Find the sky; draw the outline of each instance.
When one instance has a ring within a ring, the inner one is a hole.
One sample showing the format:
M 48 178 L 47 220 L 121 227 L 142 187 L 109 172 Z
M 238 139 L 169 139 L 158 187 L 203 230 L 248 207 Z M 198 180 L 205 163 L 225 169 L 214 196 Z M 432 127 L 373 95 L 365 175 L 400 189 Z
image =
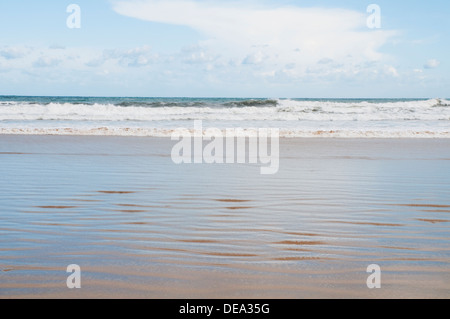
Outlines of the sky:
M 196 97 L 325 98 L 450 98 L 450 2 L 445 0 L 417 1 L 337 0 L 245 0 L 241 1 L 193 0 L 75 0 L 69 1 L 39 0 L 0 1 L 0 95 Z M 76 3 L 81 14 L 67 8 Z M 374 3 L 381 14 L 367 8 Z

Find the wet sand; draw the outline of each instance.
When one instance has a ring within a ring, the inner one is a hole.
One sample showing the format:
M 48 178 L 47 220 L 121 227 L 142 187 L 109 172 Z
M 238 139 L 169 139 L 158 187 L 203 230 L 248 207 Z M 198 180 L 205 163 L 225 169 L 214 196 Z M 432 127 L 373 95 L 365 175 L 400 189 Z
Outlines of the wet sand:
M 194 164 L 174 165 L 170 156 L 173 142 L 165 138 L 47 136 L 0 136 L 0 298 L 450 298 L 450 139 L 281 139 L 280 144 L 280 169 L 278 175 L 260 175 L 260 166 L 247 164 L 221 165 Z M 66 286 L 66 266 L 77 263 L 82 268 L 82 289 L 70 291 Z M 366 267 L 377 263 L 382 269 L 382 289 L 368 290 Z

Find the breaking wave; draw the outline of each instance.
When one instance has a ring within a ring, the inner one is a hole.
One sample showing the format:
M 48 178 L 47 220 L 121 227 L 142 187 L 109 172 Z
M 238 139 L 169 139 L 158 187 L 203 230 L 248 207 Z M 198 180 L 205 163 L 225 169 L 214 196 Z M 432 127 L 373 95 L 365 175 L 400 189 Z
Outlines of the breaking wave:
M 81 98 L 14 98 L 0 97 L 0 134 L 43 134 L 110 135 L 167 136 L 174 129 L 180 127 L 191 127 L 194 120 L 201 120 L 220 128 L 229 127 L 278 127 L 284 136 L 389 137 L 447 137 L 450 126 L 450 101 L 443 99 L 413 100 L 328 100 L 284 99 L 181 99 Z

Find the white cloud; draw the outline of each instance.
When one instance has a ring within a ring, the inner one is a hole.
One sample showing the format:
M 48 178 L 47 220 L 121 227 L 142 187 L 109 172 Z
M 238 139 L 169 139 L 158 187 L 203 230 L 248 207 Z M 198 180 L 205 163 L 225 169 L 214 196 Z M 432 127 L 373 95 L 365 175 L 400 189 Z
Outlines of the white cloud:
M 261 64 L 264 60 L 268 58 L 268 57 L 263 54 L 262 51 L 258 51 L 258 52 L 250 54 L 244 59 L 242 63 L 245 64 Z
M 217 58 L 209 54 L 200 48 L 197 48 L 197 50 L 193 49 L 187 50 L 183 50 L 182 54 L 184 54 L 183 62 L 190 64 L 200 64 L 214 61 Z
M 159 56 L 151 50 L 150 46 L 143 46 L 127 49 L 110 49 L 100 50 L 96 48 L 76 47 L 65 48 L 61 46 L 52 46 L 46 47 L 23 47 L 8 46 L 0 47 L 0 65 L 6 64 L 9 70 L 13 70 L 24 71 L 33 68 L 46 68 L 50 69 L 58 66 L 60 70 L 73 71 L 91 70 L 93 68 L 107 67 L 116 72 L 123 72 L 135 67 L 145 67 L 158 60 Z
M 156 56 L 151 53 L 151 48 L 148 46 L 142 46 L 144 47 L 139 47 L 121 52 L 116 51 L 114 55 L 119 59 L 119 63 L 124 66 L 136 67 L 148 65 Z
M 304 8 L 289 6 L 273 7 L 251 4 L 247 2 L 176 0 L 135 0 L 125 1 L 121 0 L 114 3 L 113 7 L 116 12 L 125 16 L 155 22 L 186 26 L 196 30 L 208 38 L 201 43 L 205 50 L 220 55 L 222 60 L 217 62 L 232 64 L 239 60 L 241 64 L 258 66 L 258 73 L 263 68 L 270 73 L 275 69 L 282 71 L 285 65 L 294 66 L 289 73 L 296 76 L 307 75 L 307 70 L 319 62 L 333 62 L 337 65 L 351 69 L 368 61 L 380 62 L 386 58 L 379 50 L 389 39 L 396 35 L 395 31 L 369 30 L 366 25 L 367 16 L 365 11 L 360 12 L 342 9 Z M 391 70 L 390 74 L 395 76 L 399 74 Z M 354 74 L 353 70 L 347 74 Z
M 65 50 L 66 48 L 65 46 L 57 44 L 52 44 L 54 45 L 50 45 L 49 48 L 49 49 L 56 50 Z
M 333 62 L 333 60 L 328 58 L 323 58 L 316 63 L 321 64 L 329 64 Z
M 45 57 L 41 57 L 34 62 L 33 65 L 35 67 L 52 67 L 57 66 L 60 62 L 61 64 L 61 60 L 59 60 L 59 59 L 46 56 Z
M 392 76 L 395 77 L 399 77 L 399 74 L 396 68 L 392 66 L 387 66 L 386 68 L 386 72 L 387 74 Z
M 158 59 L 158 55 L 152 52 L 151 48 L 148 46 L 143 46 L 130 49 L 126 50 L 120 49 L 108 50 L 104 50 L 102 54 L 100 54 L 86 62 L 85 65 L 89 67 L 99 67 L 109 62 L 116 65 L 123 67 L 141 67 L 146 66 Z
M 424 68 L 428 69 L 432 69 L 437 67 L 441 64 L 440 63 L 438 60 L 434 59 L 429 59 L 431 60 L 428 60 L 426 64 L 425 63 Z
M 19 59 L 25 56 L 26 53 L 24 49 L 23 48 L 15 47 L 4 47 L 0 49 L 0 56 L 8 60 Z

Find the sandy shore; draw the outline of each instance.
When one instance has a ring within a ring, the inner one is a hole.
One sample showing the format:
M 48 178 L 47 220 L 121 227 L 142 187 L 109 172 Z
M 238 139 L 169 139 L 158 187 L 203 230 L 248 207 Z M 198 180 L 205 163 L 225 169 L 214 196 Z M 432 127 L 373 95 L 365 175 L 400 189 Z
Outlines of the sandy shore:
M 278 174 L 262 176 L 259 165 L 242 164 L 228 165 L 175 165 L 169 156 L 175 143 L 165 138 L 48 136 L 0 136 L 0 208 L 0 298 L 350 298 L 450 298 L 450 139 L 281 139 L 280 144 L 280 168 Z M 77 263 L 82 268 L 82 289 L 70 290 L 66 287 L 66 266 Z M 382 269 L 382 289 L 368 289 L 366 267 L 377 263 Z

